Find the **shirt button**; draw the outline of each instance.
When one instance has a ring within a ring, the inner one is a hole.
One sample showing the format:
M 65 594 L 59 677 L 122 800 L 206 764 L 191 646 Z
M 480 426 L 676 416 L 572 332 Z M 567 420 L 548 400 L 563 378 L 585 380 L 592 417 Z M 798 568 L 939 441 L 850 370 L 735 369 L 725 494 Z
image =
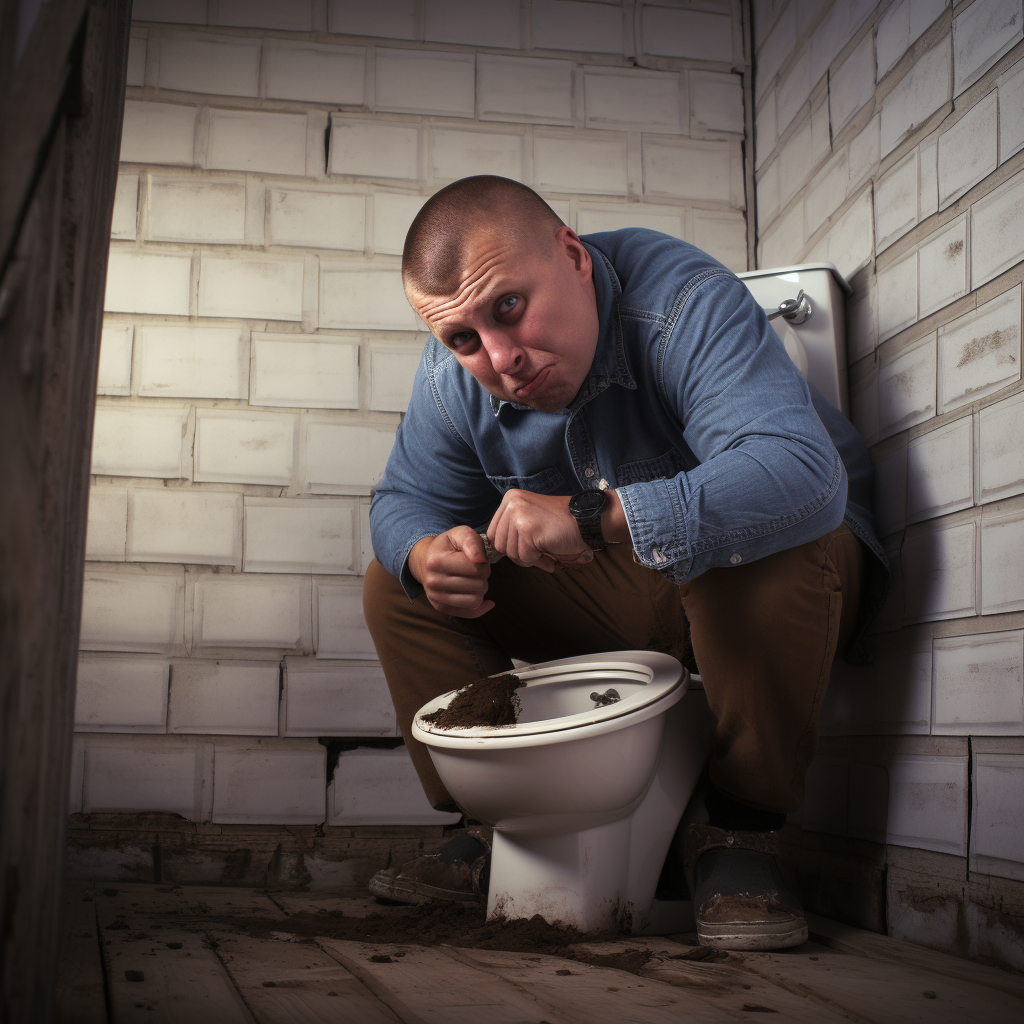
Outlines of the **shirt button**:
M 738 553 L 734 553 L 730 558 L 730 562 L 734 565 L 739 564 L 742 560 L 742 556 Z
M 587 467 L 584 472 L 585 477 L 590 478 L 594 477 L 594 471 L 591 467 Z

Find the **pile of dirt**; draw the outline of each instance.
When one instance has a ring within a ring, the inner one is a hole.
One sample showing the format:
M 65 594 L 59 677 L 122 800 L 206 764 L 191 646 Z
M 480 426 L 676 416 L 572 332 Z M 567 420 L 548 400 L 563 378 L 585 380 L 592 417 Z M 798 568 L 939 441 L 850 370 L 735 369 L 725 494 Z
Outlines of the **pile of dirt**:
M 521 708 L 520 700 L 515 691 L 526 685 L 520 677 L 512 673 L 506 673 L 501 675 L 479 679 L 461 688 L 446 707 L 423 717 L 424 721 L 442 729 L 507 726 L 516 724 Z

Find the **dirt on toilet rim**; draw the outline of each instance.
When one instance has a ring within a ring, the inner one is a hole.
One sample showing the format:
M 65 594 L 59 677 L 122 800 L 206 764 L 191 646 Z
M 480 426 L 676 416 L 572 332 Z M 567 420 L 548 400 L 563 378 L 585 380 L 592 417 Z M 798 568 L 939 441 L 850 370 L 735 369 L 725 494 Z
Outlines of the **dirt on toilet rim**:
M 446 729 L 507 726 L 516 724 L 522 706 L 516 691 L 526 683 L 515 673 L 505 673 L 500 675 L 483 678 L 470 683 L 458 690 L 447 706 L 422 717 L 423 721 L 437 728 Z

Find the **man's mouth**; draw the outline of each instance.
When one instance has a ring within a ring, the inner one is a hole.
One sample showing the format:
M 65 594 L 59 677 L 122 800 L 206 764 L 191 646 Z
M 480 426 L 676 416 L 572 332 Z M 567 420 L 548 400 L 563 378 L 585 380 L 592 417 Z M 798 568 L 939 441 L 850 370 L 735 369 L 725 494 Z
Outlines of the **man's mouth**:
M 546 380 L 550 373 L 551 369 L 551 364 L 541 370 L 530 380 L 526 383 L 515 389 L 515 394 L 520 398 L 528 397 L 532 393 Z

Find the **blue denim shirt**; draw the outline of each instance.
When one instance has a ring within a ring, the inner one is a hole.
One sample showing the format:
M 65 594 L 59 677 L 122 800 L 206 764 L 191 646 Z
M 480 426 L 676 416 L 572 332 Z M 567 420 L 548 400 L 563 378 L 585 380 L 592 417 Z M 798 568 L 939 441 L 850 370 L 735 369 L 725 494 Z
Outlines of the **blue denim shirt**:
M 637 560 L 680 584 L 712 568 L 739 564 L 816 539 L 845 522 L 873 553 L 861 619 L 870 617 L 883 599 L 888 573 L 884 553 L 875 535 L 872 511 L 872 468 L 866 447 L 852 424 L 803 379 L 748 289 L 734 274 L 693 245 L 647 229 L 625 229 L 583 237 L 593 262 L 600 329 L 594 364 L 569 407 L 551 414 L 493 398 L 437 339 L 429 339 L 417 372 L 411 401 L 371 507 L 370 520 L 375 555 L 413 598 L 423 591 L 406 566 L 415 542 L 463 523 L 484 530 L 506 489 L 516 488 L 565 496 L 607 481 L 621 499 Z

